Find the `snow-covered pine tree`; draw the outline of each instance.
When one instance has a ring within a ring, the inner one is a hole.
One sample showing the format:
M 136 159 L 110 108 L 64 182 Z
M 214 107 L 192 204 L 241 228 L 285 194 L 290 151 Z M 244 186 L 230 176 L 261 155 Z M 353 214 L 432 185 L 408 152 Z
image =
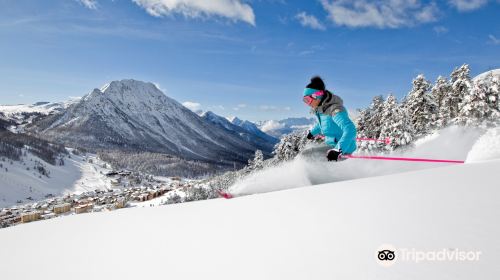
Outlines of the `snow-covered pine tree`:
M 470 69 L 468 64 L 464 64 L 459 68 L 455 68 L 450 77 L 450 81 L 452 85 L 452 90 L 449 95 L 447 99 L 447 103 L 445 105 L 447 108 L 447 118 L 450 122 L 455 119 L 459 115 L 463 101 L 464 97 L 469 93 L 472 87 L 472 81 L 470 75 Z
M 370 108 L 367 108 L 363 109 L 358 109 L 359 113 L 359 114 L 355 121 L 357 130 L 357 136 L 360 138 L 365 138 L 369 137 L 368 135 L 370 120 L 371 113 Z M 366 141 L 362 141 L 358 142 L 358 149 L 361 150 L 368 150 L 369 148 L 369 143 Z
M 358 109 L 358 116 L 355 121 L 356 126 L 358 135 L 364 135 L 368 129 L 369 124 L 370 112 L 369 108 L 365 108 L 367 109 Z
M 493 77 L 489 85 L 488 92 L 488 102 L 492 111 L 492 113 L 490 117 L 491 122 L 495 123 L 500 126 L 500 79 L 497 75 L 496 77 Z
M 459 114 L 457 119 L 457 123 L 464 125 L 474 126 L 479 125 L 488 119 L 492 113 L 491 109 L 487 101 L 487 86 L 484 82 L 474 83 L 472 89 L 466 93 L 461 104 Z
M 421 136 L 427 134 L 433 127 L 437 118 L 436 113 L 437 106 L 432 96 L 429 92 L 431 85 L 422 74 L 416 77 L 413 81 L 413 88 L 409 93 L 405 101 L 404 106 L 408 113 L 412 124 L 415 130 L 415 136 Z
M 262 151 L 260 150 L 256 150 L 255 154 L 254 159 L 250 160 L 249 161 L 247 168 L 250 170 L 258 170 L 263 168 L 264 161 L 264 157 Z
M 287 161 L 292 159 L 296 157 L 301 150 L 305 147 L 307 140 L 303 132 L 295 132 L 284 136 L 281 138 L 279 143 L 275 147 L 273 153 L 278 161 Z
M 500 111 L 500 80 L 497 76 L 493 76 L 491 72 L 487 80 L 487 84 L 489 85 L 487 89 L 487 101 L 489 105 L 493 110 Z
M 382 117 L 382 126 L 381 130 L 380 139 L 388 139 L 391 141 L 387 144 L 384 144 L 384 148 L 387 150 L 393 150 L 398 147 L 407 145 L 413 140 L 413 136 L 414 130 L 411 122 L 407 112 L 404 107 L 399 105 L 395 96 L 390 94 L 384 103 Z
M 448 120 L 447 119 L 448 114 L 447 111 L 448 108 L 444 104 L 449 103 L 447 100 L 451 94 L 452 88 L 451 84 L 445 77 L 439 76 L 431 90 L 431 93 L 435 101 L 437 106 L 438 114 L 435 126 L 439 128 L 446 126 Z
M 370 138 L 377 138 L 380 136 L 381 128 L 381 123 L 382 115 L 384 100 L 382 96 L 383 95 L 378 95 L 373 98 L 373 99 L 371 104 L 369 108 L 369 119 L 366 131 L 365 132 L 366 136 Z

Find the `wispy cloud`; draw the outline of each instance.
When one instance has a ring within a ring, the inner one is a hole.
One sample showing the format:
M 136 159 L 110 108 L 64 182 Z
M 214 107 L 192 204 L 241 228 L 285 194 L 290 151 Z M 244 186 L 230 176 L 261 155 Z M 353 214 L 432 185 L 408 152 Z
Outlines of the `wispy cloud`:
M 305 12 L 301 12 L 297 14 L 295 18 L 299 21 L 302 26 L 307 27 L 318 30 L 326 30 L 326 27 L 313 15 L 309 15 Z
M 259 110 L 267 112 L 274 111 L 289 111 L 292 109 L 289 107 L 282 107 L 271 105 L 260 105 L 259 108 Z
M 189 18 L 203 18 L 215 16 L 226 18 L 235 21 L 242 21 L 255 26 L 255 15 L 251 6 L 239 0 L 157 0 L 131 0 L 139 6 L 143 8 L 151 15 L 157 17 L 167 16 L 173 14 L 180 14 Z
M 243 109 L 247 107 L 247 104 L 239 104 L 232 109 L 235 111 L 240 111 L 238 110 Z
M 97 0 L 76 0 L 85 6 L 86 8 L 95 10 L 96 8 L 97 10 Z
M 338 25 L 357 28 L 364 27 L 391 28 L 398 28 L 436 21 L 439 13 L 439 9 L 435 3 L 424 4 L 417 0 L 393 0 L 389 1 L 377 0 L 372 1 L 364 0 L 339 0 L 335 1 L 329 0 L 321 0 L 323 7 L 329 14 L 329 19 Z
M 495 37 L 495 36 L 491 34 L 487 37 L 489 37 L 491 43 L 495 45 L 500 45 L 500 39 Z
M 447 28 L 443 26 L 435 26 L 433 29 L 434 31 L 438 36 L 446 33 L 449 31 L 448 28 Z
M 184 102 L 183 101 L 182 105 L 187 108 L 194 112 L 201 110 L 201 104 L 196 102 L 188 101 Z
M 458 10 L 462 12 L 472 11 L 480 8 L 488 3 L 488 0 L 449 0 L 449 4 L 454 7 Z

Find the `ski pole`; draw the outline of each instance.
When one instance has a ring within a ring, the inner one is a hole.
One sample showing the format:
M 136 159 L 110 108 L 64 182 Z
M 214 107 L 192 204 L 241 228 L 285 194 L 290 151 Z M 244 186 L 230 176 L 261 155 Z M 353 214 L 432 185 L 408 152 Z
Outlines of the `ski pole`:
M 383 139 L 367 138 L 356 138 L 357 141 L 367 141 L 384 142 L 386 144 L 390 144 L 391 142 L 390 138 L 386 137 L 388 138 Z
M 378 160 L 399 161 L 421 162 L 442 163 L 449 163 L 464 164 L 465 162 L 466 161 L 450 160 L 435 159 L 415 158 L 394 157 L 372 156 L 367 156 L 347 155 L 343 155 L 341 156 L 346 158 L 363 159 Z
M 359 138 L 359 137 L 355 139 L 358 141 L 367 141 L 384 142 L 386 144 L 390 144 L 391 142 L 390 138 L 388 137 L 384 139 L 366 138 Z M 315 137 L 318 139 L 322 139 L 326 138 L 322 135 L 320 135 Z

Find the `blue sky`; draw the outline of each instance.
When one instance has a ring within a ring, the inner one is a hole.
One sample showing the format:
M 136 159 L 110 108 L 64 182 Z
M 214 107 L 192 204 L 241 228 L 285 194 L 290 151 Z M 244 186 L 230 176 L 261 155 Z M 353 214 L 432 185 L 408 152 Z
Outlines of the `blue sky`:
M 305 1 L 275 0 L 64 0 L 40 1 L 36 0 L 0 0 L 0 104 L 32 103 L 39 101 L 62 101 L 74 96 L 81 96 L 112 80 L 130 78 L 157 83 L 164 92 L 175 99 L 226 116 L 234 115 L 249 120 L 279 119 L 291 116 L 308 116 L 308 109 L 301 102 L 302 91 L 311 76 L 318 74 L 325 78 L 327 87 L 343 98 L 348 108 L 353 109 L 367 106 L 374 95 L 393 93 L 402 98 L 410 89 L 412 79 L 421 72 L 432 82 L 440 75 L 449 75 L 453 68 L 464 63 L 470 64 L 473 76 L 500 65 L 500 0 L 459 0 L 437 1 L 402 0 L 375 1 L 361 0 L 315 0 Z

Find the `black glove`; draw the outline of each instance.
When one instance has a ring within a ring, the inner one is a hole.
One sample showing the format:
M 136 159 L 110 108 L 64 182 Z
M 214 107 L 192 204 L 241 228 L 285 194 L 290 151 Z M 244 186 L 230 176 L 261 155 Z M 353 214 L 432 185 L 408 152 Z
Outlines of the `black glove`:
M 315 138 L 311 132 L 309 131 L 307 135 L 307 139 L 312 140 Z
M 341 159 L 342 152 L 339 148 L 339 150 L 335 149 L 331 149 L 327 151 L 327 157 L 328 161 L 337 161 Z

